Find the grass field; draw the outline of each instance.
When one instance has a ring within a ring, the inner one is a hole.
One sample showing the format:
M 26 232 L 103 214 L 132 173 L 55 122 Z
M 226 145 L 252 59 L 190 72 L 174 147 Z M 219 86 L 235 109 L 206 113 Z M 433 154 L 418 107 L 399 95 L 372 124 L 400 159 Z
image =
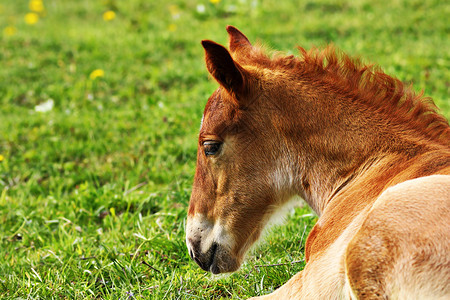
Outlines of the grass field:
M 378 64 L 387 72 L 406 82 L 414 82 L 414 88 L 432 97 L 448 119 L 450 115 L 449 89 L 450 73 L 449 5 L 440 0 L 373 0 L 351 1 L 326 0 L 312 1 L 247 0 L 225 1 L 192 0 L 182 1 L 130 0 L 126 1 L 102 0 L 0 1 L 0 193 L 0 299 L 57 299 L 196 299 L 244 298 L 269 293 L 303 268 L 303 248 L 306 237 L 316 218 L 307 207 L 299 208 L 288 217 L 286 225 L 273 229 L 264 242 L 248 255 L 248 259 L 239 272 L 226 276 L 213 276 L 203 271 L 189 258 L 184 241 L 185 219 L 195 165 L 198 127 L 206 100 L 218 85 L 208 77 L 203 60 L 202 39 L 212 39 L 223 44 L 227 43 L 226 24 L 236 25 L 253 41 L 260 41 L 274 49 L 295 53 L 297 44 L 307 48 L 332 42 L 348 53 Z

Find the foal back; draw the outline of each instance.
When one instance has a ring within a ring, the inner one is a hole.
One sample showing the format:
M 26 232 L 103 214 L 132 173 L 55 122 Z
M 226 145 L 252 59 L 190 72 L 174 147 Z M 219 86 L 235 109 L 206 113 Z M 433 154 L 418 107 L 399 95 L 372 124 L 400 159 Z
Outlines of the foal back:
M 346 280 L 350 287 L 352 296 L 361 299 L 447 299 L 450 292 L 450 175 L 432 175 L 406 181 L 391 187 L 381 194 L 372 207 L 361 227 L 348 245 L 345 257 Z

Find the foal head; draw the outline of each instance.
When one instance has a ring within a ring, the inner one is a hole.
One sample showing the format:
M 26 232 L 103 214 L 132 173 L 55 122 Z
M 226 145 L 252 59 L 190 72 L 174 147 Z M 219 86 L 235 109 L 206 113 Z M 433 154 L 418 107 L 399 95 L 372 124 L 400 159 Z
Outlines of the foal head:
M 294 195 L 292 177 L 289 170 L 282 165 L 290 155 L 282 137 L 276 133 L 276 124 L 271 124 L 277 112 L 273 107 L 264 107 L 260 102 L 268 96 L 261 84 L 263 74 L 257 68 L 239 64 L 237 59 L 251 54 L 253 47 L 245 36 L 233 27 L 229 26 L 227 30 L 229 34 L 230 52 L 225 48 L 211 41 L 203 41 L 208 71 L 218 82 L 220 86 L 209 99 L 205 108 L 199 136 L 196 173 L 188 213 L 186 239 L 190 255 L 202 269 L 215 273 L 230 272 L 237 270 L 242 262 L 245 253 L 258 238 L 272 215 Z

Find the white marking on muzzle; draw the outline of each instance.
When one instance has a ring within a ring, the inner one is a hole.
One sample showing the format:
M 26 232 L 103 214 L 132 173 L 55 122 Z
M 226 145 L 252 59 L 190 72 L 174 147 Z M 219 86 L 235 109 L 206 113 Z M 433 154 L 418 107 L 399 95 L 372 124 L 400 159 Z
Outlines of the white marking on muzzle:
M 200 251 L 200 253 L 205 253 L 211 248 L 214 243 L 218 244 L 222 247 L 229 249 L 231 249 L 234 243 L 234 240 L 228 232 L 223 224 L 219 220 L 213 223 L 207 219 L 203 214 L 197 214 L 192 217 L 188 217 L 187 221 L 186 232 L 186 242 L 188 249 L 194 253 Z M 196 243 L 199 243 L 199 249 L 194 249 Z

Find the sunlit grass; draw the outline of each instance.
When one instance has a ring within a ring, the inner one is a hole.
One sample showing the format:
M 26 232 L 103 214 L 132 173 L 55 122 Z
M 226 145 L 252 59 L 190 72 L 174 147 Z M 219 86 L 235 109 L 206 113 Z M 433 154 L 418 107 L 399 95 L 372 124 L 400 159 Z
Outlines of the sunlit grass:
M 141 0 L 119 1 L 3 1 L 0 8 L 1 45 L 0 58 L 0 231 L 0 298 L 104 298 L 109 299 L 244 298 L 272 291 L 301 269 L 305 238 L 315 221 L 308 208 L 300 208 L 288 218 L 287 226 L 276 228 L 260 246 L 253 251 L 240 271 L 232 275 L 215 277 L 202 271 L 190 260 L 184 244 L 184 222 L 195 165 L 198 127 L 206 100 L 217 85 L 208 78 L 203 59 L 202 39 L 212 39 L 223 44 L 227 44 L 226 25 L 233 24 L 246 33 L 252 42 L 260 41 L 275 49 L 296 54 L 295 45 L 306 47 L 332 42 L 348 53 L 379 64 L 388 73 L 415 84 L 415 88 L 434 98 L 446 116 L 450 117 L 450 104 L 448 100 L 449 70 L 448 7 L 441 1 L 259 1 L 255 0 L 217 1 L 149 1 Z

